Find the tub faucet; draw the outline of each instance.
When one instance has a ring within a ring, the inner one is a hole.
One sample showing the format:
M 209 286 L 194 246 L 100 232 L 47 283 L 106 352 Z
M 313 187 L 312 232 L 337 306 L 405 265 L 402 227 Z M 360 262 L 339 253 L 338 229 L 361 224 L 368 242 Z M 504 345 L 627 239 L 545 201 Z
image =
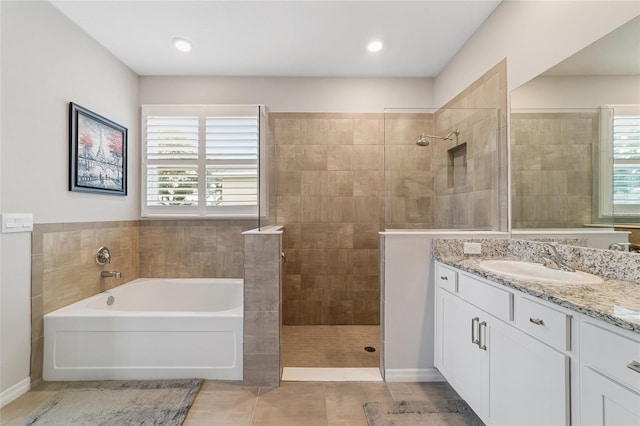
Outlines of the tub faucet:
M 543 262 L 544 266 L 554 269 L 572 272 L 576 270 L 561 259 L 561 257 L 554 246 L 546 242 L 543 246 L 547 251 L 549 255 L 542 255 Z
M 101 270 L 100 276 L 101 278 L 112 277 L 119 279 L 121 278 L 121 272 L 117 271 L 107 271 L 103 270 L 102 272 Z

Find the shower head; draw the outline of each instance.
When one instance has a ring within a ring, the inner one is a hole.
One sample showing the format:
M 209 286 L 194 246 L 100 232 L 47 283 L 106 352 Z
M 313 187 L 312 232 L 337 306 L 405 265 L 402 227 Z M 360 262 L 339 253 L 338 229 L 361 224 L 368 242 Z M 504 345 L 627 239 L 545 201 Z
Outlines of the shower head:
M 416 142 L 416 145 L 425 147 L 429 145 L 430 141 L 428 139 L 426 135 L 423 134 L 422 133 Z
M 446 141 L 447 140 L 453 140 L 452 136 L 455 136 L 457 142 L 460 131 L 456 129 L 445 136 L 440 136 L 420 134 L 419 138 L 416 142 L 416 145 L 426 147 L 430 144 L 429 138 L 437 139 Z

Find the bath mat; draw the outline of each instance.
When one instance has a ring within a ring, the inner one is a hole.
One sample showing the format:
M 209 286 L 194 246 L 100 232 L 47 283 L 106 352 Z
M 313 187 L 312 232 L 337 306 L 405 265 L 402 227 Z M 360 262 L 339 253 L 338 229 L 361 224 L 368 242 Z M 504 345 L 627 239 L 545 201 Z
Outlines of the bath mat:
M 441 400 L 423 401 L 370 402 L 364 404 L 364 410 L 368 426 L 484 426 L 484 424 L 463 400 L 455 399 L 439 399 Z
M 185 380 L 116 381 L 84 382 L 71 385 L 42 404 L 18 423 L 19 426 L 36 425 L 41 426 L 78 425 L 119 425 L 181 425 L 204 380 L 198 379 L 187 379 Z

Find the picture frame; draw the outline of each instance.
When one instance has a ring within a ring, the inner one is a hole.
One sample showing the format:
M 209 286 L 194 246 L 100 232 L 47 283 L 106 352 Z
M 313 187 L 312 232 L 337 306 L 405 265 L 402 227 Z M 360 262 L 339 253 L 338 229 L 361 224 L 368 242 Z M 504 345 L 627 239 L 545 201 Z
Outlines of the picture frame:
M 70 153 L 69 174 L 69 191 L 85 192 L 127 196 L 127 128 L 112 121 L 75 103 L 69 102 L 69 135 Z

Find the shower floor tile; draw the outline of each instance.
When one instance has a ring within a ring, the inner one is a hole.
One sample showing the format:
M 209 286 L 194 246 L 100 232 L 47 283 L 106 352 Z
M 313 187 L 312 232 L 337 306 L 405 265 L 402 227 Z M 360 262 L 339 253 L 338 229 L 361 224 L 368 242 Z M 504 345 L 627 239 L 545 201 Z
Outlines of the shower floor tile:
M 323 325 L 313 325 L 311 326 L 283 326 L 281 348 L 282 366 L 287 367 L 380 367 L 380 326 L 358 325 L 339 325 L 335 326 Z M 367 352 L 364 347 L 375 347 L 375 352 Z

